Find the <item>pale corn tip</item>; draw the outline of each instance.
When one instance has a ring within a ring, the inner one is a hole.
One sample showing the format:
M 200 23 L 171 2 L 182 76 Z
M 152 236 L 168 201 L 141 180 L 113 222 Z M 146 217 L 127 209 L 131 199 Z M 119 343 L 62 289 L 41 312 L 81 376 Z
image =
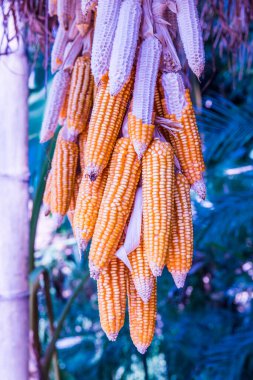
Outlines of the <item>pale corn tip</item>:
M 147 145 L 141 142 L 135 141 L 133 141 L 133 145 L 136 153 L 137 153 L 138 159 L 141 160 L 143 156 L 143 155 L 147 149 Z
M 142 344 L 137 344 L 136 347 L 139 353 L 141 354 L 145 354 L 148 348 L 148 345 Z
M 54 135 L 55 134 L 51 131 L 43 131 L 42 129 L 40 136 L 40 143 L 44 143 L 50 140 Z
M 157 265 L 156 263 L 151 261 L 149 264 L 151 270 L 153 275 L 156 277 L 158 277 L 162 275 L 163 269 L 165 267 L 162 267 L 162 268 Z
M 76 239 L 79 250 L 79 251 L 83 251 L 84 252 L 86 250 L 88 243 L 86 240 L 81 237 L 81 232 L 80 228 L 76 228 L 75 231 Z
M 191 187 L 194 191 L 195 192 L 197 193 L 202 200 L 205 200 L 206 196 L 206 187 L 205 183 L 203 179 L 196 181 Z
M 177 272 L 171 272 L 171 274 L 173 278 L 175 284 L 178 289 L 181 288 L 185 287 L 184 286 L 187 275 L 188 274 L 184 272 L 180 272 L 176 271 Z
M 114 341 L 112 342 L 116 341 L 117 337 L 118 337 L 118 333 L 109 333 L 107 334 L 106 334 L 109 341 Z
M 86 167 L 86 172 L 89 177 L 91 182 L 94 182 L 97 178 L 99 174 L 99 172 L 98 168 L 93 166 L 94 167 L 88 167 L 90 166 Z
M 53 213 L 52 215 L 55 227 L 55 228 L 59 228 L 61 225 L 63 221 L 64 217 L 64 216 L 58 213 Z
M 50 213 L 50 206 L 46 204 L 43 204 L 43 210 L 44 216 L 48 216 Z
M 100 275 L 100 271 L 99 268 L 97 268 L 92 261 L 89 261 L 89 267 L 90 273 L 90 277 L 94 279 L 94 280 L 98 280 Z
M 139 277 L 134 279 L 133 279 L 136 290 L 138 294 L 141 298 L 144 303 L 148 303 L 149 300 L 151 296 L 154 283 L 154 279 L 152 278 L 147 279 Z

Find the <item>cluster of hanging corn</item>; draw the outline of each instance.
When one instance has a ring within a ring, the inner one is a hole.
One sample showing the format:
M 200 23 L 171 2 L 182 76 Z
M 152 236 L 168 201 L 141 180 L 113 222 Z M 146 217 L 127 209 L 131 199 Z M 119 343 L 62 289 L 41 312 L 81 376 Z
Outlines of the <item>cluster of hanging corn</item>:
M 205 199 L 205 186 L 203 180 L 204 164 L 201 149 L 201 143 L 189 91 L 185 87 L 181 64 L 178 55 L 182 46 L 190 68 L 199 79 L 204 67 L 204 50 L 195 0 L 71 0 L 49 0 L 49 14 L 58 16 L 59 26 L 51 54 L 51 69 L 55 73 L 47 104 L 41 134 L 41 142 L 47 141 L 53 136 L 58 124 L 62 126 L 57 138 L 51 170 L 48 177 L 44 197 L 46 213 L 51 212 L 59 226 L 66 213 L 70 219 L 80 252 L 84 251 L 92 238 L 89 256 L 90 275 L 97 280 L 99 310 L 102 327 L 110 340 L 115 340 L 124 322 L 127 296 L 131 338 L 140 353 L 144 353 L 151 343 L 154 334 L 156 315 L 156 277 L 161 275 L 165 265 L 172 275 L 177 287 L 183 287 L 186 276 L 191 267 L 193 251 L 193 236 L 190 188 L 196 191 L 201 198 Z

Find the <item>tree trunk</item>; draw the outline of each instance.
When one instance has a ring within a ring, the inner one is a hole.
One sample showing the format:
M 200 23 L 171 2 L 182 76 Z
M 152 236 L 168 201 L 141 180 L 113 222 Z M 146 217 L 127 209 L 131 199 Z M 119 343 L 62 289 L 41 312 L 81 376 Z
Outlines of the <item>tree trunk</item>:
M 28 107 L 27 99 L 28 93 L 28 65 L 22 41 L 13 40 L 11 48 L 16 49 L 15 53 L 0 57 L 0 232 L 1 236 L 0 241 L 0 379 L 7 380 L 28 380 L 28 353 L 29 331 L 28 300 L 28 251 L 29 229 L 28 206 Z M 3 31 L 2 21 L 0 17 L 0 41 L 2 41 Z

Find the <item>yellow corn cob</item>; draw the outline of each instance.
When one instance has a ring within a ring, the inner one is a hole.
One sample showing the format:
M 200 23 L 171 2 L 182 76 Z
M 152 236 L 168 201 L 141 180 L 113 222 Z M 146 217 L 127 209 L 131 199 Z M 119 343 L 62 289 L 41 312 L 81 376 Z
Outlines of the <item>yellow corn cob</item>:
M 197 126 L 195 114 L 192 104 L 189 90 L 186 90 L 185 95 L 186 103 L 187 103 L 182 113 L 182 118 L 179 120 L 183 128 L 178 131 L 177 133 L 169 135 L 169 139 L 180 164 L 183 173 L 189 182 L 202 199 L 205 199 L 206 191 L 203 179 L 203 173 L 205 169 L 201 146 L 201 141 Z M 162 101 L 165 117 L 169 118 L 172 120 L 176 120 L 175 115 L 170 115 L 167 113 L 166 102 L 164 98 Z
M 95 227 L 104 190 L 106 183 L 108 173 L 107 169 L 101 174 L 100 174 L 95 182 L 91 182 L 87 175 L 83 174 L 82 180 L 80 186 L 77 200 L 74 221 L 74 225 L 75 233 L 80 252 L 81 251 L 85 251 L 88 243 L 92 237 Z
M 171 226 L 171 220 L 173 204 L 174 188 L 174 158 L 173 151 L 169 143 L 160 141 L 156 138 L 147 151 L 143 158 L 142 167 L 143 195 L 143 215 L 144 237 L 144 244 L 150 268 L 154 276 L 160 276 L 165 265 Z
M 86 129 L 81 133 L 80 133 L 78 141 L 79 149 L 79 161 L 81 169 L 81 173 L 83 174 L 85 169 L 85 162 L 84 160 L 86 147 L 88 134 L 88 129 Z
M 71 80 L 70 92 L 68 106 L 68 119 L 67 123 L 69 134 L 75 136 L 80 133 L 87 127 L 92 105 L 93 91 L 93 78 L 91 74 L 90 65 L 90 58 L 86 56 L 81 57 L 77 58 L 72 75 Z
M 65 121 L 67 118 L 68 109 L 69 95 L 70 85 L 65 96 L 63 104 L 60 111 L 58 122 L 59 125 L 62 126 L 64 125 Z
M 144 247 L 143 235 L 142 234 L 140 244 L 138 248 L 134 251 L 130 253 L 128 257 L 131 265 L 132 269 L 131 275 L 136 289 L 138 294 L 145 303 L 149 301 L 155 281 L 155 279 L 149 267 L 149 266 Z
M 69 207 L 67 214 L 68 218 L 74 232 L 73 225 L 74 215 L 75 211 L 77 198 L 82 177 L 81 177 L 80 173 L 75 175 L 77 176 L 76 177 L 73 191 Z
M 131 338 L 138 351 L 142 354 L 144 354 L 151 343 L 154 335 L 156 319 L 156 280 L 155 280 L 151 296 L 148 302 L 144 303 L 140 296 L 138 295 L 132 278 L 130 272 L 128 272 L 127 281 L 128 305 L 129 316 L 130 332 Z
M 120 138 L 115 147 L 109 167 L 109 173 L 97 220 L 90 250 L 89 261 L 91 277 L 97 279 L 101 270 L 106 267 L 108 263 L 115 253 L 121 236 L 130 213 L 141 171 L 140 163 L 129 138 Z
M 126 273 L 127 269 L 124 263 L 116 257 L 113 257 L 109 264 L 102 272 L 97 282 L 98 300 L 99 311 L 101 326 L 110 341 L 115 341 L 121 328 L 122 328 L 124 324 L 126 305 Z M 120 245 L 124 244 L 122 240 Z
M 52 172 L 51 169 L 48 175 L 46 180 L 46 184 L 43 197 L 43 201 L 44 215 L 47 216 L 48 216 L 50 212 L 51 202 L 51 196 L 52 178 Z
M 190 187 L 189 183 L 182 173 L 178 173 L 176 176 L 174 202 L 174 209 L 172 219 L 171 235 L 168 252 L 167 267 L 171 274 L 177 287 L 180 288 L 184 286 L 186 276 L 192 265 L 193 247 L 193 232 L 192 215 L 190 195 Z
M 116 96 L 111 96 L 109 93 L 109 88 L 108 77 L 99 85 L 89 125 L 89 130 L 88 134 L 87 147 L 85 154 L 86 173 L 87 173 L 92 181 L 94 181 L 99 173 L 101 173 L 108 163 L 114 146 L 125 114 L 133 85 L 133 72 L 131 77 Z
M 129 136 L 137 154 L 139 160 L 141 159 L 148 146 L 152 140 L 154 132 L 155 127 L 154 124 L 144 124 L 141 119 L 137 119 L 132 113 L 128 113 L 128 130 Z
M 59 133 L 56 144 L 52 165 L 52 182 L 51 205 L 51 211 L 58 225 L 60 225 L 64 216 L 68 211 L 72 195 L 74 188 L 77 164 L 78 154 L 78 146 L 75 142 L 71 142 L 66 140 L 66 131 L 64 127 Z

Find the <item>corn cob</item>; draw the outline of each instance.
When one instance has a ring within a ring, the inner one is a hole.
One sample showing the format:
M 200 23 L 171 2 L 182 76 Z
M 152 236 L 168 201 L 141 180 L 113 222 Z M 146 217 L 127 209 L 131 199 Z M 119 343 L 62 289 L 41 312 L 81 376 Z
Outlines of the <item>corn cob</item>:
M 81 0 L 81 8 L 83 15 L 86 15 L 89 11 L 94 10 L 95 10 L 96 7 L 98 3 L 98 0 Z
M 87 144 L 87 148 L 85 155 L 86 172 L 89 176 L 91 180 L 95 180 L 98 174 L 101 173 L 108 163 L 124 117 L 130 97 L 133 84 L 133 72 L 129 79 L 117 96 L 110 96 L 109 91 L 108 76 L 105 81 L 100 83 L 95 101 L 90 120 Z
M 71 22 L 74 18 L 75 14 L 75 1 L 71 0 L 57 0 L 57 12 L 59 24 L 66 30 L 68 30 Z
M 177 19 L 176 12 L 168 8 L 166 16 L 166 21 L 169 23 L 168 28 L 173 41 L 176 41 L 177 35 L 177 29 L 178 31 L 177 24 Z
M 49 0 L 48 3 L 48 13 L 50 17 L 51 15 L 51 17 L 55 15 L 57 15 L 57 0 Z
M 84 37 L 89 27 L 91 19 L 91 12 L 83 13 L 81 8 L 82 2 L 81 0 L 76 0 L 75 21 L 76 26 L 80 34 Z
M 66 94 L 64 100 L 63 104 L 61 108 L 58 120 L 58 124 L 61 126 L 63 126 L 64 125 L 67 118 L 68 104 L 69 100 L 69 96 L 70 86 L 69 86 Z
M 106 266 L 116 251 L 117 246 L 130 213 L 140 175 L 140 163 L 129 138 L 120 138 L 115 147 L 109 167 L 109 173 L 96 224 L 90 251 L 89 261 L 91 277 L 97 279 L 101 270 Z
M 168 112 L 171 115 L 175 115 L 177 120 L 181 120 L 183 110 L 186 104 L 185 95 L 185 89 L 182 77 L 179 73 L 175 73 L 171 72 L 172 73 L 163 73 L 161 79 L 164 91 L 165 99 Z
M 53 46 L 51 56 L 51 71 L 53 75 L 58 69 L 59 69 L 63 62 L 64 51 L 69 40 L 69 35 L 68 31 L 65 31 L 60 25 L 57 31 L 55 40 Z
M 180 173 L 176 174 L 174 204 L 174 210 L 172 218 L 172 223 L 171 234 L 168 252 L 167 265 L 168 270 L 170 271 L 177 287 L 180 288 L 184 286 L 186 276 L 191 267 L 193 252 L 193 233 L 192 216 L 190 194 L 190 186 L 186 178 Z
M 83 175 L 79 190 L 76 207 L 74 222 L 75 233 L 78 245 L 81 251 L 85 251 L 89 241 L 92 237 L 95 227 L 104 190 L 106 183 L 108 173 L 107 169 L 101 174 L 100 174 L 95 182 L 91 182 L 88 177 L 84 173 Z
M 91 65 L 93 76 L 94 74 L 95 83 L 98 84 L 102 77 L 108 72 L 112 48 L 113 42 L 119 14 L 121 0 L 99 0 L 98 2 L 96 24 L 92 49 L 92 54 Z
M 138 294 L 141 298 L 144 303 L 146 303 L 149 301 L 155 281 L 155 279 L 149 267 L 149 266 L 144 247 L 143 235 L 142 234 L 139 247 L 134 251 L 130 253 L 128 257 L 132 268 L 131 276 L 133 280 L 136 290 Z
M 80 174 L 76 174 L 76 176 L 73 193 L 72 194 L 70 203 L 69 208 L 67 214 L 68 218 L 73 230 L 74 230 L 73 226 L 74 216 L 78 194 L 81 181 L 81 177 L 82 178 Z
M 139 33 L 142 10 L 141 5 L 139 0 L 124 0 L 121 5 L 118 22 L 112 49 L 109 71 L 109 89 L 111 95 L 116 95 L 122 88 L 130 76 L 135 56 Z
M 128 307 L 129 316 L 130 332 L 131 338 L 138 351 L 142 354 L 144 354 L 151 343 L 154 335 L 156 319 L 156 301 L 157 303 L 156 294 L 156 280 L 155 280 L 151 296 L 148 302 L 144 303 L 140 296 L 137 294 L 131 274 L 129 271 L 127 278 Z
M 115 341 L 121 328 L 122 328 L 124 324 L 126 305 L 126 268 L 123 262 L 116 257 L 113 257 L 108 266 L 104 269 L 99 278 L 97 284 L 98 298 L 98 302 L 101 326 L 110 341 Z
M 83 174 L 85 169 L 85 161 L 84 161 L 86 145 L 87 143 L 88 131 L 86 128 L 79 136 L 78 142 L 79 148 L 79 161 L 81 169 L 81 173 Z
M 48 175 L 46 180 L 46 184 L 43 197 L 43 203 L 44 215 L 47 216 L 50 214 L 51 200 L 51 195 L 52 177 L 52 172 L 51 169 Z
M 195 74 L 199 78 L 204 70 L 205 58 L 203 42 L 198 13 L 195 0 L 176 0 L 177 8 L 177 20 L 178 24 L 179 32 L 183 45 L 187 60 L 191 69 Z
M 133 114 L 129 112 L 128 115 L 128 132 L 132 143 L 137 154 L 139 160 L 141 159 L 148 146 L 152 140 L 154 132 L 155 127 L 154 124 L 144 124 L 141 119 L 137 119 Z
M 65 71 L 72 71 L 76 60 L 79 55 L 81 54 L 83 45 L 83 37 L 79 34 L 78 34 L 73 41 L 69 42 L 68 43 L 65 50 L 63 60 L 63 67 Z
M 147 151 L 143 158 L 142 167 L 143 195 L 143 214 L 144 236 L 144 245 L 150 268 L 154 276 L 160 276 L 166 261 L 171 224 L 171 217 L 173 205 L 174 181 L 174 164 L 173 151 L 169 143 L 160 141 L 156 138 Z
M 189 90 L 186 90 L 185 95 L 186 105 L 182 113 L 182 117 L 180 120 L 182 127 L 176 134 L 170 134 L 169 139 L 180 164 L 181 170 L 194 189 L 202 199 L 205 199 L 206 193 L 205 185 L 203 179 L 203 174 L 205 167 L 201 147 L 201 141 L 198 130 L 195 115 L 190 96 Z M 165 117 L 170 118 L 175 120 L 175 116 L 167 114 L 166 102 L 164 98 L 162 101 Z
M 86 56 L 78 57 L 75 63 L 74 68 L 71 79 L 70 93 L 68 107 L 68 119 L 67 123 L 69 134 L 75 136 L 80 133 L 87 127 L 91 109 L 92 105 L 93 91 L 93 79 L 91 74 L 90 65 L 90 59 Z
M 47 101 L 40 136 L 40 142 L 43 143 L 47 141 L 52 138 L 57 127 L 59 115 L 69 86 L 70 80 L 70 74 L 67 72 L 61 70 L 54 76 L 52 84 Z
M 64 216 L 68 211 L 74 189 L 78 155 L 78 146 L 75 142 L 71 142 L 66 140 L 66 131 L 64 127 L 59 133 L 57 140 L 53 159 L 52 168 L 52 181 L 51 204 L 51 211 L 58 225 L 60 225 Z

